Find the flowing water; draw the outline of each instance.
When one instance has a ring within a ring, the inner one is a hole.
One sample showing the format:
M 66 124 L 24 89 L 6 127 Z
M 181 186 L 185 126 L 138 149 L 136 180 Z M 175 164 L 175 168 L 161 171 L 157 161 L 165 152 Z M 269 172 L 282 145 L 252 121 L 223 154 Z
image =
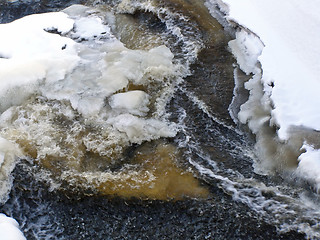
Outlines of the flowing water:
M 6 92 L 1 103 L 0 136 L 18 145 L 11 152 L 21 157 L 18 162 L 11 161 L 1 177 L 8 176 L 1 187 L 3 191 L 1 211 L 15 218 L 19 223 L 27 239 L 300 239 L 320 237 L 319 221 L 320 217 L 318 195 L 303 183 L 298 183 L 290 171 L 281 171 L 268 175 L 257 174 L 254 169 L 256 161 L 253 136 L 248 132 L 246 126 L 237 125 L 234 118 L 249 94 L 238 86 L 238 97 L 234 98 L 235 72 L 240 82 L 249 78 L 237 69 L 235 61 L 228 48 L 228 42 L 234 38 L 234 28 L 224 21 L 217 7 L 202 0 L 138 1 L 76 1 L 0 1 L 0 19 L 2 23 L 9 22 L 29 14 L 62 10 L 73 4 L 85 4 L 88 8 L 74 6 L 64 11 L 75 20 L 78 27 L 65 35 L 82 45 L 78 55 L 87 61 L 58 81 L 43 81 L 28 94 L 24 87 Z M 100 18 L 105 25 L 103 35 L 90 38 L 80 37 L 81 21 L 89 16 L 90 20 Z M 63 34 L 51 29 L 51 34 Z

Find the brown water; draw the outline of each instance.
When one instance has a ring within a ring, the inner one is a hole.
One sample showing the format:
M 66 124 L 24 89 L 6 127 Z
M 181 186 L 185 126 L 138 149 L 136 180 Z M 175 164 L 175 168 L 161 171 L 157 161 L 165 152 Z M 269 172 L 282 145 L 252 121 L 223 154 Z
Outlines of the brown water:
M 36 94 L 19 106 L 14 106 L 0 130 L 1 136 L 19 145 L 25 155 L 13 173 L 15 179 L 9 200 L 2 206 L 2 211 L 16 218 L 20 223 L 28 239 L 303 239 L 306 234 L 317 236 L 317 221 L 319 217 L 310 206 L 302 205 L 301 195 L 312 202 L 316 197 L 302 185 L 293 187 L 291 182 L 279 176 L 262 176 L 255 173 L 252 165 L 255 160 L 253 142 L 249 135 L 234 123 L 229 112 L 229 106 L 233 98 L 235 61 L 228 49 L 228 43 L 233 37 L 233 32 L 225 29 L 211 15 L 204 1 L 171 0 L 167 1 L 82 1 L 87 5 L 94 8 L 97 15 L 110 24 L 111 31 L 127 48 L 124 52 L 111 54 L 109 49 L 105 48 L 93 41 L 82 41 L 89 46 L 98 47 L 92 52 L 108 63 L 122 61 L 119 56 L 127 52 L 139 58 L 160 45 L 165 45 L 173 54 L 170 66 L 175 70 L 163 75 L 145 71 L 141 82 L 131 79 L 114 93 L 125 93 L 135 90 L 143 91 L 149 95 L 148 112 L 135 117 L 144 120 L 156 120 L 162 127 L 175 126 L 175 134 L 164 137 L 158 134 L 162 128 L 157 129 L 149 122 L 141 128 L 141 140 L 130 136 L 131 132 L 117 128 L 107 121 L 119 112 L 111 110 L 109 97 L 105 97 L 97 118 L 87 117 L 72 105 L 69 100 L 52 99 Z M 72 3 L 55 1 L 26 2 L 8 3 L 0 3 L 0 19 L 5 22 L 28 13 L 60 9 Z M 79 68 L 67 78 L 72 82 L 75 78 L 84 79 L 90 84 L 100 77 L 94 62 L 88 67 Z M 145 132 L 151 125 L 157 130 L 153 131 Z M 100 57 L 100 51 L 104 51 L 104 58 Z M 244 92 L 242 102 L 248 96 Z M 238 106 L 232 110 L 236 115 Z

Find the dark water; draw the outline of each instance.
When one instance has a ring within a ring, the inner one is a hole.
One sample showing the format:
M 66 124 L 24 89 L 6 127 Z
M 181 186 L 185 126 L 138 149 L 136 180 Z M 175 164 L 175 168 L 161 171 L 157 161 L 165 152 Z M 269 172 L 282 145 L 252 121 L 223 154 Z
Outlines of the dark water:
M 233 74 L 235 61 L 228 49 L 227 44 L 234 36 L 231 30 L 226 31 L 210 14 L 202 1 L 172 1 L 157 1 L 158 6 L 188 17 L 189 21 L 183 21 L 177 17 L 152 13 L 141 8 L 132 13 L 122 13 L 118 16 L 121 21 L 134 21 L 140 27 L 156 33 L 168 30 L 168 21 L 175 26 L 179 26 L 185 38 L 203 44 L 196 58 L 189 57 L 186 43 L 171 35 L 165 41 L 177 59 L 188 65 L 190 72 L 174 89 L 174 96 L 166 103 L 166 111 L 169 115 L 169 120 L 180 126 L 177 137 L 130 146 L 124 153 L 125 159 L 136 155 L 159 144 L 169 144 L 177 148 L 181 156 L 177 160 L 181 168 L 189 168 L 198 180 L 200 186 L 207 189 L 209 194 L 200 198 L 190 197 L 168 200 L 151 200 L 141 197 L 129 197 L 123 198 L 112 196 L 75 186 L 70 187 L 68 182 L 63 182 L 60 188 L 52 190 L 49 182 L 38 177 L 40 167 L 31 159 L 21 159 L 13 173 L 14 181 L 9 200 L 1 207 L 1 211 L 15 218 L 19 223 L 27 239 L 305 239 L 306 235 L 301 229 L 300 225 L 305 223 L 316 228 L 318 216 L 302 217 L 305 210 L 295 198 L 301 192 L 299 187 L 292 190 L 289 183 L 280 176 L 262 176 L 255 173 L 253 167 L 253 148 L 254 142 L 251 136 L 243 130 L 246 126 L 237 126 L 230 117 L 229 106 L 232 100 L 234 84 Z M 29 14 L 59 10 L 76 3 L 100 6 L 116 6 L 120 1 L 99 1 L 93 2 L 76 1 L 27 1 L 10 3 L 6 1 L 0 1 L 0 22 L 5 23 Z M 138 39 L 143 39 L 145 35 L 134 35 L 139 41 L 133 42 L 118 28 L 117 33 L 130 48 L 140 48 L 145 45 Z M 292 226 L 284 229 L 284 223 Z M 281 193 L 273 188 L 281 189 Z
M 212 181 L 210 188 L 211 197 L 206 200 L 187 199 L 182 201 L 145 201 L 137 199 L 127 199 L 77 195 L 64 192 L 49 192 L 47 187 L 41 183 L 35 182 L 32 176 L 22 167 L 18 166 L 15 172 L 15 184 L 9 200 L 1 210 L 14 217 L 19 221 L 27 239 L 304 239 L 304 235 L 292 232 L 282 234 L 278 233 L 272 223 L 267 223 L 257 214 L 245 205 L 235 201 Z

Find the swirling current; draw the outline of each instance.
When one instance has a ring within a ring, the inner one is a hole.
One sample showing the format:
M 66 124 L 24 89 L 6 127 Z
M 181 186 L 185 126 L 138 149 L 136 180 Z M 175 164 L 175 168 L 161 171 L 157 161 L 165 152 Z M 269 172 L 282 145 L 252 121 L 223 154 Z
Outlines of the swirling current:
M 318 195 L 306 184 L 296 181 L 296 177 L 283 170 L 267 175 L 258 174 L 253 168 L 257 160 L 255 153 L 255 139 L 245 125 L 241 125 L 234 119 L 241 106 L 248 98 L 248 92 L 240 85 L 250 78 L 240 71 L 228 45 L 239 26 L 228 23 L 214 1 L 162 0 L 106 0 L 86 1 L 82 0 L 54 1 L 34 0 L 4 1 L 0 2 L 0 23 L 9 23 L 32 14 L 63 11 L 74 23 L 74 27 L 64 32 L 58 27 L 45 29 L 44 36 L 57 35 L 67 43 L 60 50 L 63 57 L 73 53 L 70 49 L 73 45 L 77 50 L 77 65 L 68 66 L 61 76 L 61 69 L 68 64 L 48 63 L 50 72 L 32 85 L 18 85 L 1 91 L 0 141 L 8 141 L 6 165 L 1 165 L 1 212 L 16 219 L 27 239 L 291 239 L 320 238 L 319 222 L 320 218 Z M 97 34 L 94 30 L 88 31 L 87 24 L 103 29 Z M 235 97 L 235 74 L 238 79 L 237 93 Z M 20 34 L 29 34 L 31 29 Z

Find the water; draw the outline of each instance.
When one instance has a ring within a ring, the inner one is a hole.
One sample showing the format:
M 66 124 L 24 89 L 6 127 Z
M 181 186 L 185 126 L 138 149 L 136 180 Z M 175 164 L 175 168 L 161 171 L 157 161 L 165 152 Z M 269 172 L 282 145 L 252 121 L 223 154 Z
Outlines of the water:
M 8 199 L 2 206 L 0 210 L 18 221 L 27 239 L 293 239 L 320 238 L 318 222 L 320 217 L 318 196 L 305 184 L 297 180 L 289 171 L 274 172 L 269 175 L 258 175 L 253 168 L 257 160 L 254 148 L 254 137 L 242 126 L 235 124 L 230 114 L 234 117 L 249 93 L 243 91 L 238 99 L 233 99 L 235 60 L 228 50 L 228 42 L 234 38 L 234 32 L 219 16 L 218 10 L 210 7 L 220 23 L 213 18 L 203 0 L 195 2 L 173 0 L 164 2 L 150 1 L 49 1 L 20 1 L 12 3 L 4 1 L 0 3 L 0 19 L 4 23 L 31 13 L 60 10 L 74 3 L 81 3 L 97 9 L 97 15 L 103 17 L 109 24 L 111 36 L 96 40 L 77 39 L 83 46 L 81 54 L 89 63 L 78 68 L 57 84 L 44 84 L 39 87 L 40 94 L 32 94 L 18 106 L 6 112 L 6 121 L 2 121 L 1 136 L 16 142 L 25 153 L 11 174 L 12 188 Z M 102 72 L 94 66 L 102 59 L 101 51 L 107 51 L 107 63 L 116 71 L 116 64 L 112 65 L 112 61 L 122 63 L 130 73 L 117 72 L 117 77 L 130 80 L 110 93 L 121 94 L 136 90 L 146 93 L 142 109 L 122 107 L 122 100 L 127 104 L 126 97 L 116 103 L 109 97 L 110 85 L 101 90 L 97 85 L 101 84 L 101 76 L 110 77 L 113 72 Z M 135 58 L 142 60 L 149 57 L 168 67 L 165 72 L 136 72 Z M 126 57 L 121 57 L 113 48 L 103 44 L 113 38 L 120 39 L 125 46 Z M 132 118 L 132 122 L 142 124 L 142 129 L 121 124 L 121 116 Z M 156 52 L 157 46 L 167 46 Z M 239 73 L 239 78 L 246 78 Z

